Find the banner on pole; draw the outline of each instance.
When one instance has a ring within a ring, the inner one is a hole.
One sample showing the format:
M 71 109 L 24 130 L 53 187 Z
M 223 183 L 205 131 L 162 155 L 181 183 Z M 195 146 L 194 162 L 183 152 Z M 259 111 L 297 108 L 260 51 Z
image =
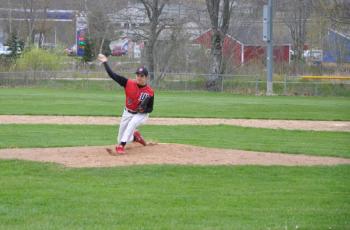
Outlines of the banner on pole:
M 77 56 L 84 56 L 84 54 L 86 46 L 87 39 L 88 25 L 88 19 L 86 15 L 87 14 L 81 13 L 76 17 L 76 36 L 77 52 Z

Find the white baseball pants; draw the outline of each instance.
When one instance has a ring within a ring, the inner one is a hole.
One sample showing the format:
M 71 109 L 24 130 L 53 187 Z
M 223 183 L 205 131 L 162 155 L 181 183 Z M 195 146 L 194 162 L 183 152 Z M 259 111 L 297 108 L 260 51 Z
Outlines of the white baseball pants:
M 118 144 L 122 142 L 132 142 L 134 138 L 133 134 L 137 127 L 144 123 L 148 120 L 149 114 L 147 113 L 139 113 L 135 114 L 128 112 L 125 108 L 124 111 L 122 115 L 118 134 Z

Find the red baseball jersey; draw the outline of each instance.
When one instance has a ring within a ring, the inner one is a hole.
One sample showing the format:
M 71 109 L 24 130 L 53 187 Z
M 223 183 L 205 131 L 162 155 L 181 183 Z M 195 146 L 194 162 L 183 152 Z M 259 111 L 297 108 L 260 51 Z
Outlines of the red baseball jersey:
M 125 88 L 126 101 L 125 102 L 126 108 L 133 111 L 136 111 L 140 103 L 148 97 L 152 97 L 154 96 L 154 92 L 152 88 L 148 85 L 142 86 L 141 87 L 137 84 L 135 80 L 128 79 Z
M 126 97 L 125 105 L 127 109 L 133 112 L 148 113 L 153 112 L 154 93 L 153 89 L 148 85 L 143 86 L 139 86 L 135 80 L 128 79 L 113 72 L 110 68 L 107 62 L 103 62 L 104 66 L 109 76 L 125 89 L 125 93 Z

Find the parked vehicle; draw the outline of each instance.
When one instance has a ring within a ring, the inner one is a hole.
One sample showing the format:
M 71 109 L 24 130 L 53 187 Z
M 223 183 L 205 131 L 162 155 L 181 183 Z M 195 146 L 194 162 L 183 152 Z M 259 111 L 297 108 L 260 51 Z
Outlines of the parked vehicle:
M 65 49 L 65 52 L 68 54 L 66 55 L 72 56 L 76 55 L 77 49 L 77 45 L 75 44 L 70 47 Z
M 0 45 L 0 55 L 7 55 L 11 54 L 11 49 L 10 51 L 9 46 L 6 46 Z
M 122 56 L 127 54 L 127 50 L 122 47 L 118 47 L 120 46 L 116 47 L 112 50 L 112 56 Z
M 306 60 L 311 61 L 322 61 L 323 55 L 323 51 L 321 50 L 306 50 L 303 55 Z
M 127 55 L 128 53 L 128 39 L 126 38 L 122 38 L 124 39 L 115 40 L 117 41 L 112 41 L 109 46 L 110 46 L 112 56 L 120 56 Z

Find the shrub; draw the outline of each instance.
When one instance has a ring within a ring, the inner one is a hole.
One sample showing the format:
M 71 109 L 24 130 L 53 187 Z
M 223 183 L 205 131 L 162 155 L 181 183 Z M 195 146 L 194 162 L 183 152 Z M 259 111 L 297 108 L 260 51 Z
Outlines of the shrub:
M 64 68 L 65 59 L 65 55 L 61 51 L 53 49 L 51 50 L 45 50 L 38 48 L 32 48 L 27 50 L 17 59 L 17 60 L 14 66 L 15 71 L 16 70 L 25 71 L 40 71 L 44 70 L 49 71 L 56 71 L 60 70 Z

